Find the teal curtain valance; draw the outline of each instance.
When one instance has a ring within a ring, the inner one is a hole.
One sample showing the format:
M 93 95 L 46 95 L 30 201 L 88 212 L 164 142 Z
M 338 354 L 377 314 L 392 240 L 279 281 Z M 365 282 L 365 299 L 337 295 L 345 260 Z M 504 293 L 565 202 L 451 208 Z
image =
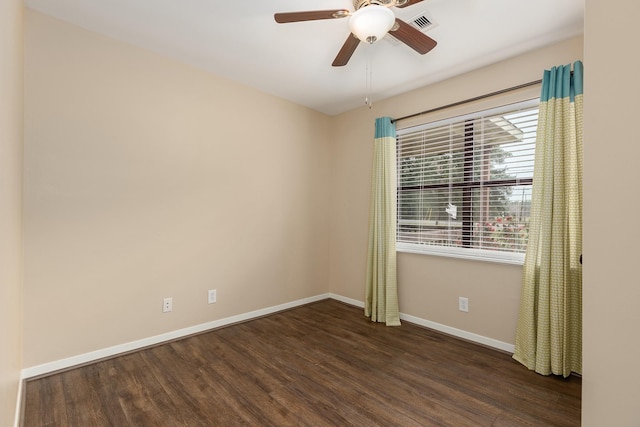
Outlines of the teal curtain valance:
M 390 117 L 383 117 L 381 118 L 377 118 L 375 122 L 375 134 L 374 138 L 379 139 L 377 138 L 391 137 L 395 138 L 396 133 L 396 129 L 395 124 L 393 124 Z
M 543 76 L 540 102 L 547 102 L 553 99 L 570 98 L 570 102 L 574 102 L 576 95 L 583 95 L 583 63 L 577 60 L 573 65 L 573 72 L 571 65 L 558 66 L 544 71 Z

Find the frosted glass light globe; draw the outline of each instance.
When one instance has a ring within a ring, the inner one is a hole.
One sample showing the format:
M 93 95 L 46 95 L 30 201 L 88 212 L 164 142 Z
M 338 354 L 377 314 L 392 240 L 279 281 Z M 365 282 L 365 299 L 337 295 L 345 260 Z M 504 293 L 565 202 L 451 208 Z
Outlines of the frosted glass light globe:
M 369 43 L 373 43 L 377 40 L 381 39 L 393 26 L 395 21 L 395 15 L 390 9 L 384 6 L 372 4 L 361 8 L 352 14 L 349 20 L 349 26 L 352 33 L 362 41 Z

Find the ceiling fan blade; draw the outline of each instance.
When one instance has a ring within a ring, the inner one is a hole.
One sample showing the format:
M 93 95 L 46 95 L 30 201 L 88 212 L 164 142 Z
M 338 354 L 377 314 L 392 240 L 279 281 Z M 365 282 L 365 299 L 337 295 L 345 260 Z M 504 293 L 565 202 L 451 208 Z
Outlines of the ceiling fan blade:
M 391 30 L 390 34 L 394 37 L 421 54 L 426 54 L 436 46 L 437 42 L 415 28 L 400 19 L 396 18 L 396 22 L 399 27 L 395 30 Z
M 424 1 L 422 0 L 408 0 L 404 3 L 398 2 L 402 4 L 396 4 L 396 7 L 403 8 L 407 7 L 412 5 Z
M 330 19 L 342 18 L 348 16 L 350 12 L 344 9 L 339 9 L 337 10 L 307 11 L 305 12 L 292 12 L 278 13 L 274 14 L 275 21 L 279 23 L 286 23 L 306 21 Z
M 333 62 L 332 65 L 334 67 L 346 65 L 355 51 L 359 44 L 360 40 L 352 34 L 349 35 Z

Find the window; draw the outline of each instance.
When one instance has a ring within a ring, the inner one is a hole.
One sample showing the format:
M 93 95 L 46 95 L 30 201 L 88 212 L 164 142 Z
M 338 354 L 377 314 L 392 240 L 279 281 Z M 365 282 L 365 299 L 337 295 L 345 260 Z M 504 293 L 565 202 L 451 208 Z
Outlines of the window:
M 535 143 L 538 114 L 538 99 L 526 102 L 399 130 L 397 134 L 397 164 L 398 178 L 397 201 L 397 247 L 399 251 L 415 252 L 503 262 L 523 263 L 528 238 Z

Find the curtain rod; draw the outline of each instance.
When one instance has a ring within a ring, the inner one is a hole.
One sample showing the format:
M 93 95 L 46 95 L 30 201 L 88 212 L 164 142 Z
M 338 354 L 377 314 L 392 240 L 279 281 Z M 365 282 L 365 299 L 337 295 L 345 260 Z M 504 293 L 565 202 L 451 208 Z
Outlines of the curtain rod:
M 457 106 L 487 98 L 505 93 L 516 90 L 543 83 L 541 79 L 539 80 L 533 81 L 508 88 L 464 100 L 420 112 L 398 118 L 392 119 L 392 123 L 430 113 Z

